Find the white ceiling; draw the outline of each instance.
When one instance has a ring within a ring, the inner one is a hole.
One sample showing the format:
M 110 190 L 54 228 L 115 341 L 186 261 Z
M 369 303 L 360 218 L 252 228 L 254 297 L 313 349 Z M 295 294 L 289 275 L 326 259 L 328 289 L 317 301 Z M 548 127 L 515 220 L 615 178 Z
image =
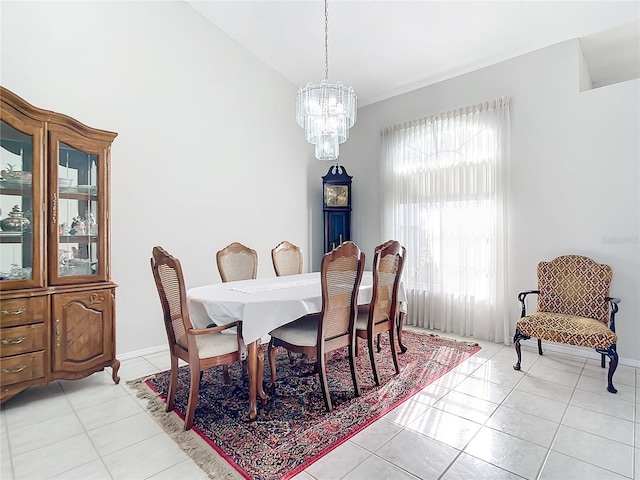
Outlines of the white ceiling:
M 360 106 L 366 105 L 566 40 L 584 37 L 626 25 L 625 36 L 632 30 L 631 40 L 624 40 L 632 53 L 622 56 L 638 63 L 640 4 L 637 0 L 621 1 L 479 1 L 329 0 L 329 82 L 341 81 L 347 86 L 353 86 Z M 324 2 L 320 0 L 308 1 L 248 1 L 184 0 L 191 6 L 228 35 L 281 74 L 294 85 L 303 86 L 308 82 L 319 83 L 324 77 Z M 592 54 L 592 63 L 598 55 Z

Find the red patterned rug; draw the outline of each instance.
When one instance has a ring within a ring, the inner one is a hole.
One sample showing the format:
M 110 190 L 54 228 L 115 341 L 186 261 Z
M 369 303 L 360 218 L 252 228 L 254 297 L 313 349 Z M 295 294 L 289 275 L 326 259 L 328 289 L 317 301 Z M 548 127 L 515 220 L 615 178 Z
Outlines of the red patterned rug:
M 296 356 L 292 366 L 284 350 L 278 350 L 276 394 L 271 396 L 266 406 L 259 405 L 257 422 L 248 422 L 248 380 L 239 363 L 230 368 L 231 384 L 225 386 L 220 366 L 204 372 L 192 431 L 186 432 L 182 430 L 188 395 L 189 375 L 187 366 L 180 370 L 175 411 L 167 414 L 164 410 L 169 381 L 168 371 L 129 383 L 138 390 L 138 396 L 150 399 L 149 407 L 166 430 L 211 478 L 245 478 L 267 480 L 287 479 L 302 471 L 311 464 L 481 349 L 474 343 L 466 343 L 428 334 L 404 330 L 403 340 L 409 351 L 399 356 L 400 374 L 395 376 L 387 335 L 382 338 L 382 351 L 377 357 L 381 386 L 374 385 L 367 349 L 361 345 L 356 365 L 362 395 L 355 399 L 346 349 L 332 351 L 327 362 L 327 376 L 334 409 L 332 413 L 326 413 L 313 359 Z M 265 383 L 270 379 L 269 365 L 265 363 Z

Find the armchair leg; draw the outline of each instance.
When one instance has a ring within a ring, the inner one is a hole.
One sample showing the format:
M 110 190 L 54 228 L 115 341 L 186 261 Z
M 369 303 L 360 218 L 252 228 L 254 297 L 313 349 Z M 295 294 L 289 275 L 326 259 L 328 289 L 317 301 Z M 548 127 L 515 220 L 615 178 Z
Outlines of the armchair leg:
M 171 369 L 169 389 L 167 397 L 166 411 L 169 412 L 174 409 L 175 403 L 175 394 L 177 389 L 178 369 L 178 358 L 171 353 Z
M 603 352 L 601 355 L 601 368 L 605 368 L 605 355 Z
M 532 337 L 525 335 L 523 335 L 517 327 L 516 329 L 514 339 L 514 344 L 517 355 L 517 363 L 513 366 L 514 370 L 521 370 L 521 348 L 520 341 L 529 339 Z
M 537 339 L 538 349 L 539 355 L 543 355 L 541 339 Z
M 185 419 L 184 430 L 189 430 L 192 428 L 195 411 L 198 398 L 199 384 L 199 377 L 200 369 L 199 364 L 196 371 L 196 366 L 190 364 L 190 385 L 187 408 L 185 415 Z
M 617 393 L 617 389 L 613 386 L 612 379 L 618 364 L 618 355 L 616 350 L 616 346 L 615 344 L 611 346 L 606 350 L 607 351 L 598 349 L 596 351 L 602 354 L 602 356 L 607 355 L 610 360 L 609 369 L 607 378 L 608 382 L 607 390 L 611 393 Z

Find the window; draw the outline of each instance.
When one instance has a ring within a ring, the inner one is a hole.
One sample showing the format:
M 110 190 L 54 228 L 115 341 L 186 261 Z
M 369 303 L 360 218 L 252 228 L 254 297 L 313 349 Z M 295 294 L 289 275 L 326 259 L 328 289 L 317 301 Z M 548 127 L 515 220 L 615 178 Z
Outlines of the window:
M 508 177 L 506 173 L 509 128 L 508 99 L 501 100 L 423 119 L 382 131 L 382 154 L 383 228 L 386 238 L 397 238 L 408 250 L 403 278 L 409 294 L 409 323 L 494 340 L 507 340 L 504 326 L 498 328 L 500 336 L 494 335 L 496 323 L 487 316 L 500 312 L 496 321 L 506 323 L 506 307 L 503 300 L 506 283 L 505 201 Z

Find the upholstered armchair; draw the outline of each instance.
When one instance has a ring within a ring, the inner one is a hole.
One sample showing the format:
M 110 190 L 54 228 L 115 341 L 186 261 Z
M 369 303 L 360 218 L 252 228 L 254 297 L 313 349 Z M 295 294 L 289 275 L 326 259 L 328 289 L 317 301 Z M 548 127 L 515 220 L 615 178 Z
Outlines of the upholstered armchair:
M 542 356 L 542 340 L 594 349 L 601 354 L 601 367 L 605 368 L 605 355 L 610 358 L 607 390 L 612 393 L 617 393 L 612 381 L 618 362 L 618 355 L 616 349 L 617 336 L 615 332 L 615 318 L 620 300 L 609 296 L 609 289 L 612 278 L 612 271 L 609 265 L 599 264 L 587 257 L 575 255 L 559 256 L 550 262 L 540 262 L 537 267 L 538 290 L 523 291 L 517 296 L 521 306 L 521 317 L 516 323 L 514 342 L 518 362 L 513 366 L 515 370 L 521 370 L 521 341 L 533 338 L 538 339 L 538 353 Z M 537 312 L 527 316 L 525 300 L 529 294 L 537 294 Z
M 190 384 L 187 408 L 184 419 L 184 430 L 190 430 L 193 424 L 202 374 L 206 369 L 222 365 L 225 383 L 229 383 L 228 366 L 243 359 L 242 348 L 244 344 L 241 332 L 241 322 L 233 322 L 226 325 L 203 329 L 195 329 L 191 322 L 187 302 L 185 283 L 180 262 L 161 247 L 157 246 L 152 249 L 151 267 L 162 307 L 165 327 L 168 339 L 171 362 L 170 382 L 166 405 L 166 412 L 173 411 L 178 380 L 179 360 L 188 363 L 190 374 Z M 232 328 L 236 327 L 233 335 L 226 335 L 222 333 Z M 259 360 L 259 368 L 264 369 L 264 362 Z
M 328 385 L 326 367 L 326 354 L 334 350 L 347 346 L 351 373 L 356 397 L 361 395 L 357 376 L 355 359 L 356 353 L 355 323 L 357 316 L 357 297 L 364 269 L 365 255 L 353 242 L 347 241 L 324 255 L 321 265 L 322 308 L 320 313 L 306 316 L 284 325 L 270 332 L 271 338 L 268 348 L 268 353 L 271 371 L 271 383 L 268 390 L 275 392 L 276 372 L 276 347 L 282 347 L 291 352 L 300 353 L 316 358 L 316 371 L 319 375 L 320 383 L 326 408 L 329 413 L 333 408 Z

